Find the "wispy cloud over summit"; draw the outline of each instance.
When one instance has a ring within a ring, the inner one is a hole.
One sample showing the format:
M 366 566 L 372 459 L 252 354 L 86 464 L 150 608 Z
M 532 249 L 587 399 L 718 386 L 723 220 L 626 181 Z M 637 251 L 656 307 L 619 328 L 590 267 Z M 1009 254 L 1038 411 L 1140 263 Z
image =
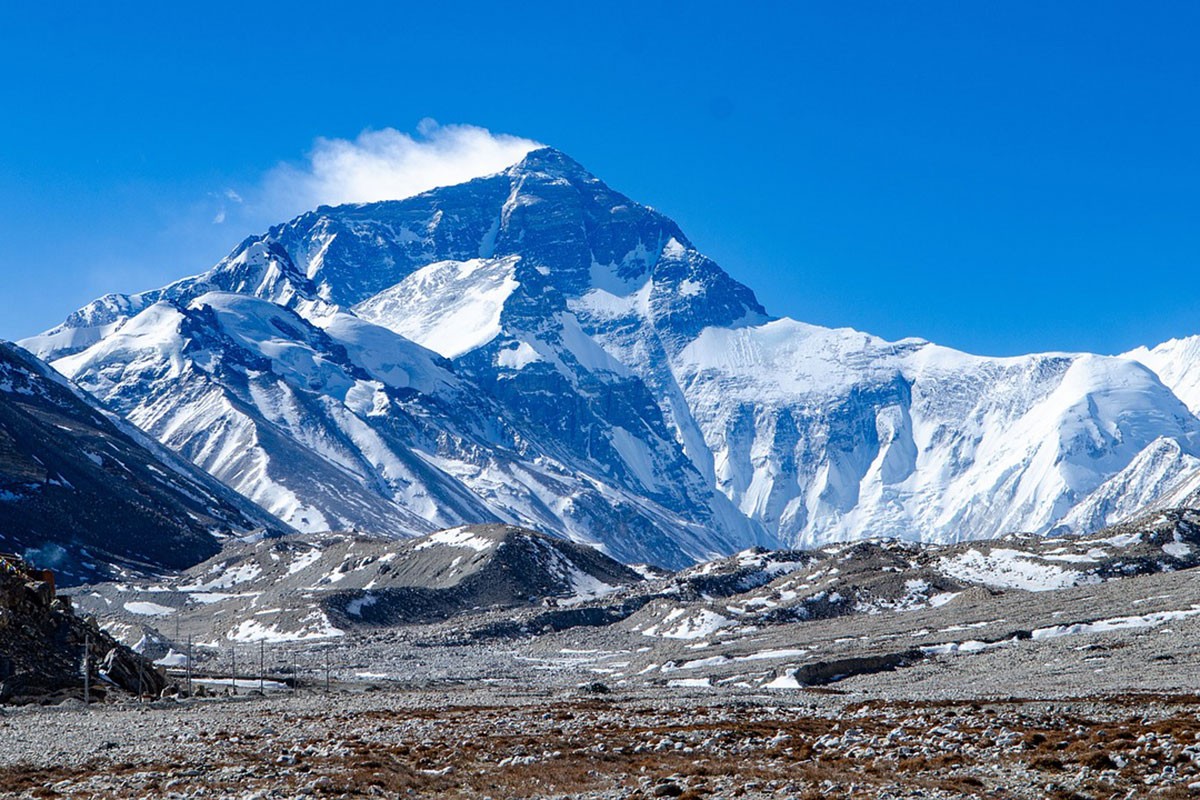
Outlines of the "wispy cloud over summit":
M 262 202 L 281 219 L 318 206 L 405 198 L 440 186 L 451 185 L 503 170 L 540 145 L 535 141 L 511 135 L 494 133 L 484 128 L 471 125 L 442 125 L 431 119 L 425 119 L 418 125 L 416 136 L 391 128 L 363 131 L 355 140 L 319 138 L 302 164 L 280 164 L 265 176 Z

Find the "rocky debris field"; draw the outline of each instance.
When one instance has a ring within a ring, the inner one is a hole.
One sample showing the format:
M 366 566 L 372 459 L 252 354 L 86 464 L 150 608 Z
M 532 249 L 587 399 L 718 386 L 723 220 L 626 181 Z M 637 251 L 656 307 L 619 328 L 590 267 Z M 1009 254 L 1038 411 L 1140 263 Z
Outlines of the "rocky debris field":
M 1043 596 L 1115 583 L 1123 584 L 1114 594 L 1132 600 L 1144 596 L 1132 581 L 1161 574 L 1177 574 L 1200 566 L 1200 511 L 1170 508 L 1085 537 L 1045 538 L 1013 535 L 996 540 L 945 546 L 877 539 L 810 551 L 749 550 L 671 574 L 645 567 L 633 570 L 589 548 L 511 526 L 485 525 L 455 528 L 401 541 L 346 534 L 309 535 L 227 542 L 220 554 L 180 574 L 143 581 L 112 582 L 73 589 L 75 604 L 131 647 L 154 640 L 179 649 L 185 636 L 202 642 L 308 641 L 401 627 L 427 626 L 428 637 L 444 643 L 486 639 L 512 639 L 579 626 L 598 628 L 624 622 L 656 639 L 694 640 L 752 629 L 786 628 L 843 617 L 869 618 L 973 604 L 998 595 L 1022 597 L 1030 610 L 1008 618 L 1012 628 L 1036 627 Z M 159 659 L 167 650 L 146 652 Z
M 1185 797 L 1200 792 L 1200 680 L 1200 596 L 1192 512 L 1164 512 L 1129 527 L 1075 540 L 1010 539 L 936 549 L 870 542 L 816 553 L 749 551 L 674 575 L 650 574 L 644 582 L 575 565 L 555 571 L 557 599 L 519 596 L 409 625 L 373 624 L 349 612 L 311 627 L 285 625 L 283 608 L 311 614 L 325 580 L 365 605 L 407 562 L 403 556 L 335 549 L 293 548 L 296 540 L 248 544 L 253 560 L 214 560 L 196 586 L 109 584 L 80 590 L 74 600 L 114 633 L 182 676 L 183 642 L 192 639 L 195 675 L 207 696 L 137 705 L 112 693 L 104 704 L 0 707 L 0 788 L 11 796 L 280 798 L 395 797 L 945 797 L 1078 798 Z M 459 592 L 462 575 L 497 564 L 478 529 L 451 530 L 412 543 L 412 564 Z M 269 696 L 222 697 L 235 676 L 242 691 L 263 685 Z
M 265 659 L 268 696 L 198 698 L 139 704 L 111 695 L 104 704 L 0 707 L 0 789 L 7 797 L 234 798 L 448 797 L 613 798 L 661 797 L 1072 798 L 1189 797 L 1200 791 L 1200 648 L 1200 584 L 1189 569 L 1043 591 L 970 589 L 944 603 L 774 624 L 748 624 L 708 587 L 691 600 L 657 599 L 620 621 L 555 630 L 535 621 L 580 609 L 494 609 L 429 625 L 363 628 L 320 639 L 243 645 L 238 661 L 242 690 L 254 686 L 255 655 Z M 198 653 L 197 669 L 219 693 L 234 641 Z M 512 635 L 493 635 L 503 623 Z
M 5 709 L 0 718 L 0 796 L 28 798 L 351 798 L 355 797 L 630 798 L 674 797 L 1067 798 L 1189 797 L 1200 787 L 1200 697 L 1131 694 L 1067 700 L 906 701 L 864 700 L 823 690 L 733 697 L 710 693 L 590 693 L 585 690 L 509 692 L 460 686 L 449 689 L 397 690 L 78 707 Z

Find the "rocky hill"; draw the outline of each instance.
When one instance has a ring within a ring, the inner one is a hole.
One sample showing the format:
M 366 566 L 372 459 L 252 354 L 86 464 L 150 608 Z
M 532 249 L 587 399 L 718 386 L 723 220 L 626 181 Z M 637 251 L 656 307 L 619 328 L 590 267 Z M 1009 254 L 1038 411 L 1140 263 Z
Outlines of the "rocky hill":
M 569 608 L 600 599 L 642 582 L 644 576 L 591 548 L 512 526 L 485 525 L 453 528 L 411 540 L 393 540 L 344 534 L 298 535 L 247 542 L 230 542 L 220 554 L 176 576 L 149 583 L 120 582 L 87 587 L 78 593 L 75 601 L 132 644 L 157 646 L 162 656 L 176 629 L 206 642 L 308 642 L 340 637 L 348 633 L 399 624 L 427 624 L 479 612 L 547 607 Z

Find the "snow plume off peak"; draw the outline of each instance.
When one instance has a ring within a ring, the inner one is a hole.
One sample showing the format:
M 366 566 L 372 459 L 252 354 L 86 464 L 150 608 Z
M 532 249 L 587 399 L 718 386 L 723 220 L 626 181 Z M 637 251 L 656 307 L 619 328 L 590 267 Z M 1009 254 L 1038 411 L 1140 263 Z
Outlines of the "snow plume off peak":
M 484 128 L 470 125 L 441 125 L 430 118 L 419 122 L 416 136 L 390 128 L 363 131 L 355 140 L 318 138 L 304 165 L 279 165 L 267 177 L 267 195 L 279 214 L 285 216 L 320 206 L 402 199 L 438 187 L 456 184 L 501 171 L 519 161 L 529 152 L 542 146 L 535 141 L 505 134 L 495 134 Z

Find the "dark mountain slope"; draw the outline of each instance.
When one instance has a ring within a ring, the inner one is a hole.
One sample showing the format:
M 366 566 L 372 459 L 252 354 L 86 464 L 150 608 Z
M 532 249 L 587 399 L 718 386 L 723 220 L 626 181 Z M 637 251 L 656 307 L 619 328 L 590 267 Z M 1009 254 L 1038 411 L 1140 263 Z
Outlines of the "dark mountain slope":
M 0 341 L 0 550 L 13 552 L 55 569 L 66 583 L 110 575 L 112 564 L 144 569 L 185 568 L 219 551 L 220 543 L 214 535 L 268 528 L 279 533 L 288 527 L 127 426 L 114 422 L 55 372 L 18 347 Z

